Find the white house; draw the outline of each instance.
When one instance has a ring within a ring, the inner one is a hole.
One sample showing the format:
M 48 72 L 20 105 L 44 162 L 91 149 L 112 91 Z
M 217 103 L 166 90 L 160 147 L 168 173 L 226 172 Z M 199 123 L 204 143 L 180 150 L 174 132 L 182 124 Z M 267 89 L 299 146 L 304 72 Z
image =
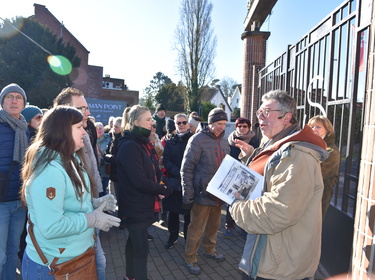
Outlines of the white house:
M 217 87 L 204 87 L 200 92 L 199 98 L 200 102 L 209 102 L 213 104 L 217 107 L 221 108 L 226 112 L 228 117 L 228 121 L 230 121 L 232 110 L 233 112 L 232 108 L 225 97 L 219 85 L 215 86 Z
M 228 98 L 228 102 L 233 110 L 235 109 L 233 108 L 241 108 L 242 103 L 241 96 L 241 85 L 237 85 L 231 97 Z

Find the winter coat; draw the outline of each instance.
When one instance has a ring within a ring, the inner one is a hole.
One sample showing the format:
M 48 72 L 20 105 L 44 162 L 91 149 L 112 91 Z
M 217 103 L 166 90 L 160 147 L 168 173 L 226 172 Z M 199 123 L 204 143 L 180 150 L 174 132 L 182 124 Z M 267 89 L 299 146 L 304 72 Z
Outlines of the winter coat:
M 1 183 L 5 181 L 5 177 L 8 177 L 12 163 L 13 159 L 13 155 L 15 138 L 15 131 L 11 128 L 9 124 L 5 122 L 0 122 L 0 192 L 2 191 L 7 192 L 6 201 L 12 201 L 20 199 L 20 195 L 19 194 L 22 183 L 20 176 L 20 172 L 21 164 L 14 161 L 13 168 L 8 186 L 3 185 Z M 29 138 L 29 131 L 26 132 Z
M 333 192 L 333 188 L 337 183 L 339 179 L 340 154 L 338 148 L 334 142 L 334 135 L 325 136 L 324 140 L 327 144 L 327 151 L 329 152 L 329 156 L 326 161 L 321 163 L 321 167 L 324 185 L 324 189 L 322 199 L 322 213 L 324 217 L 329 207 Z
M 156 123 L 156 133 L 159 137 L 159 139 L 163 139 L 162 138 L 166 133 L 166 121 L 165 117 L 163 118 L 159 118 L 156 114 L 156 112 L 153 116 L 152 115 L 153 119 Z
M 300 279 L 313 276 L 318 266 L 320 257 L 322 220 L 321 215 L 321 198 L 323 191 L 323 182 L 320 167 L 320 161 L 325 159 L 327 152 L 322 148 L 307 142 L 288 142 L 281 146 L 268 160 L 264 169 L 265 192 L 262 196 L 254 200 L 242 201 L 235 201 L 230 208 L 230 212 L 237 225 L 249 233 L 240 267 L 249 266 L 253 277 L 257 276 L 270 279 Z
M 183 191 L 183 204 L 192 206 L 193 202 L 201 205 L 214 206 L 219 206 L 225 203 L 224 202 L 206 191 L 207 186 L 219 167 L 226 154 L 229 154 L 229 145 L 227 140 L 224 136 L 225 132 L 224 130 L 217 138 L 207 127 L 200 132 L 195 134 L 189 139 L 184 155 L 180 172 Z
M 51 161 L 40 173 L 36 173 L 29 180 L 26 185 L 26 200 L 31 221 L 34 223 L 34 233 L 38 244 L 50 263 L 54 257 L 60 257 L 58 264 L 67 261 L 85 252 L 89 247 L 94 246 L 94 228 L 88 228 L 85 213 L 93 212 L 92 199 L 90 192 L 85 190 L 82 196 L 80 197 L 81 201 L 77 198 L 74 187 L 70 178 L 62 164 L 60 156 L 57 156 L 56 159 Z M 27 243 L 26 252 L 31 259 L 38 264 L 43 265 L 43 263 L 34 247 L 29 235 L 27 235 L 26 241 Z M 48 196 L 47 188 L 55 188 L 55 197 Z M 84 171 L 86 185 L 90 188 L 90 183 L 86 172 Z M 62 247 L 66 250 L 61 251 Z
M 97 141 L 98 148 L 99 148 L 101 152 L 98 151 L 99 163 L 99 171 L 101 178 L 105 177 L 109 177 L 109 174 L 107 174 L 106 164 L 110 164 L 105 161 L 105 156 L 108 144 L 112 141 L 111 140 L 110 136 L 106 133 L 104 133 L 101 138 L 98 138 Z
M 185 149 L 188 141 L 193 134 L 194 133 L 188 132 L 180 137 L 176 134 L 169 140 L 167 140 L 164 150 L 163 160 L 168 176 L 168 181 L 174 188 L 173 194 L 170 197 L 163 200 L 163 208 L 171 212 L 176 213 L 183 214 L 184 212 L 182 208 L 182 190 L 180 172 L 181 165 Z
M 124 136 L 119 139 L 118 144 L 118 152 L 116 158 L 119 187 L 118 193 L 120 197 L 119 201 L 124 204 L 121 207 L 126 218 L 146 219 L 153 218 L 155 214 L 154 210 L 155 200 L 159 194 L 165 195 L 166 191 L 165 187 L 158 182 L 160 182 L 161 172 L 158 166 L 157 158 L 155 150 L 150 150 L 145 146 L 152 145 L 147 138 L 137 136 L 126 130 Z
M 117 171 L 117 165 L 116 160 L 118 149 L 118 141 L 121 137 L 121 133 L 115 134 L 117 133 L 113 133 L 112 139 L 110 143 L 107 146 L 106 154 L 105 156 L 105 160 L 110 163 L 111 167 L 110 168 L 110 180 L 116 182 L 118 182 Z

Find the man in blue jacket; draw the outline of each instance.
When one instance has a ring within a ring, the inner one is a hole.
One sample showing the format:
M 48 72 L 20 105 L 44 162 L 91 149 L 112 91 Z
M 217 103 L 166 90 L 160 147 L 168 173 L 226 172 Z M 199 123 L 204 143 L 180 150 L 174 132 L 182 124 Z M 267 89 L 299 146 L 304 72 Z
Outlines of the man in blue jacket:
M 20 179 L 20 168 L 24 158 L 25 152 L 29 144 L 29 134 L 26 121 L 21 112 L 25 107 L 27 99 L 25 92 L 19 85 L 12 83 L 3 88 L 0 94 L 0 102 L 1 106 L 0 113 L 0 207 L 0 280 L 16 280 L 16 268 L 18 260 L 18 254 L 20 243 L 20 237 L 25 226 L 26 210 L 22 207 L 19 193 L 22 183 Z

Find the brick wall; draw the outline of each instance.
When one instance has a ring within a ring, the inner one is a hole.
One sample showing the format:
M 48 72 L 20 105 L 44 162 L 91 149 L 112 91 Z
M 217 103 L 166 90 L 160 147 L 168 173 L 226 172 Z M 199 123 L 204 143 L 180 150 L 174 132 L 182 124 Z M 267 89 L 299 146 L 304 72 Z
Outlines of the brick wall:
M 263 68 L 265 66 L 266 58 L 266 46 L 267 40 L 270 35 L 270 32 L 252 31 L 248 31 L 243 33 L 241 37 L 244 42 L 244 68 L 243 75 L 242 94 L 242 98 L 241 117 L 249 118 L 252 124 L 258 122 L 255 115 L 258 105 L 258 84 L 259 80 L 258 75 L 258 70 Z

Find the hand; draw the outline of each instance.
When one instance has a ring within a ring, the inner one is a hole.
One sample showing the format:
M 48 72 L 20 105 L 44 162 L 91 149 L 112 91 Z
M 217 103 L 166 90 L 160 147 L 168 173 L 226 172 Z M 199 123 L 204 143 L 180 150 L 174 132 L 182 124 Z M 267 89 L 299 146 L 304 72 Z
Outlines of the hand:
M 234 142 L 235 140 L 235 146 L 240 149 L 241 149 L 241 150 L 243 154 L 243 155 L 247 155 L 253 152 L 254 148 L 249 144 L 239 139 L 235 139 Z
M 98 228 L 99 229 L 105 231 L 109 231 L 109 229 L 113 226 L 118 227 L 120 224 L 121 220 L 118 218 L 111 215 L 106 214 L 102 211 L 104 211 L 105 204 L 103 202 L 97 209 L 92 212 L 84 214 L 86 215 L 88 227 Z
M 235 192 L 234 195 L 236 199 L 241 199 L 241 194 L 239 192 Z
M 162 199 L 167 197 L 168 198 L 173 192 L 173 188 L 170 184 L 168 178 L 164 176 L 162 176 L 160 183 L 164 188 L 164 192 L 161 194 L 159 194 L 159 198 L 161 198 Z M 162 198 L 160 197 L 163 196 Z
M 167 198 L 171 196 L 173 192 L 173 187 L 169 185 L 164 185 L 165 190 L 164 193 L 163 198 Z
M 104 209 L 104 211 L 108 211 L 115 212 L 116 210 L 116 205 L 117 201 L 112 194 L 109 194 L 99 198 L 93 199 L 93 205 L 94 209 L 96 209 L 103 204 L 105 204 Z

